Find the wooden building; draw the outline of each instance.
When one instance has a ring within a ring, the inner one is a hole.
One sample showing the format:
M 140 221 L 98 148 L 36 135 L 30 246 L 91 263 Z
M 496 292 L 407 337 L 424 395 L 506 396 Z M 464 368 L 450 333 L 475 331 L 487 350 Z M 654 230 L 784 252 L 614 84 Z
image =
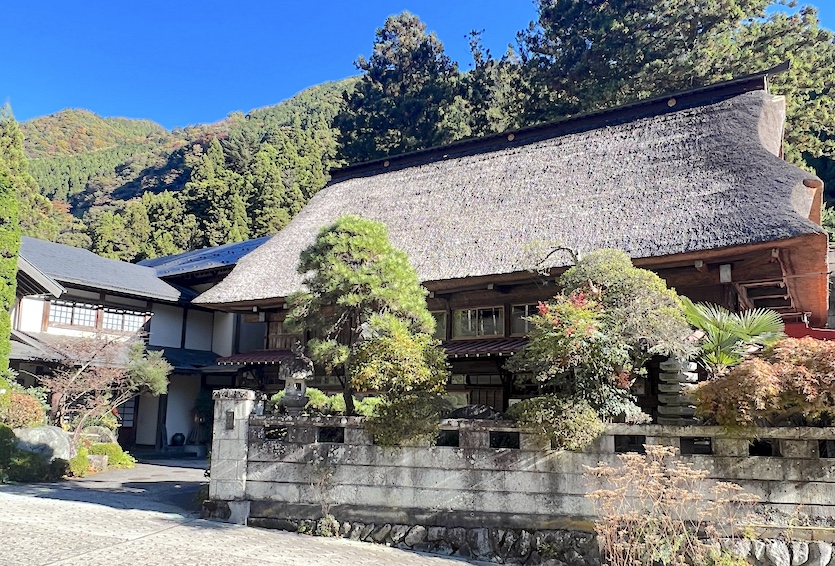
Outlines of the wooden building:
M 302 276 L 296 272 L 300 252 L 313 242 L 319 230 L 347 213 L 386 223 L 392 243 L 407 253 L 430 295 L 428 300 L 455 374 L 451 388 L 466 394 L 468 402 L 505 407 L 511 397 L 525 393 L 511 388 L 503 369 L 504 359 L 525 344 L 526 320 L 535 304 L 556 294 L 555 278 L 572 263 L 565 247 L 581 254 L 605 247 L 625 250 L 637 266 L 654 270 L 680 293 L 698 301 L 712 301 L 733 309 L 763 306 L 778 310 L 786 320 L 824 326 L 827 318 L 827 237 L 819 225 L 823 183 L 816 176 L 784 161 L 781 152 L 785 114 L 785 99 L 768 93 L 768 72 L 544 125 L 466 141 L 333 171 L 331 182 L 278 234 L 241 260 L 224 280 L 195 299 L 194 303 L 221 310 L 243 312 L 269 323 L 267 350 L 240 354 L 226 361 L 246 365 L 255 371 L 281 362 L 291 337 L 283 330 L 284 298 L 301 287 Z

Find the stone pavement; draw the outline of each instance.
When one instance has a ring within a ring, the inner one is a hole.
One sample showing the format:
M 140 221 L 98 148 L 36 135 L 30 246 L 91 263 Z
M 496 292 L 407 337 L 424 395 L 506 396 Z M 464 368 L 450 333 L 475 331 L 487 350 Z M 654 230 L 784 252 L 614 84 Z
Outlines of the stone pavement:
M 154 464 L 138 464 L 134 470 L 112 470 L 77 480 L 48 484 L 0 486 L 0 566 L 121 566 L 161 565 L 170 566 L 280 565 L 303 566 L 346 565 L 463 566 L 460 561 L 345 540 L 321 538 L 206 521 L 196 518 L 194 496 L 204 479 L 202 462 L 159 461 Z

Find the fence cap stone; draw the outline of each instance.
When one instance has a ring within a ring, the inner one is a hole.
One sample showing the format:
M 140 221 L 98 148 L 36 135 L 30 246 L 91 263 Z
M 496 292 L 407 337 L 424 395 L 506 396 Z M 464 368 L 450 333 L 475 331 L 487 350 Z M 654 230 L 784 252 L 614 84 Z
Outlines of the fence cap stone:
M 242 389 L 220 389 L 213 392 L 212 397 L 215 400 L 223 399 L 236 400 L 256 400 L 256 393 L 254 390 Z

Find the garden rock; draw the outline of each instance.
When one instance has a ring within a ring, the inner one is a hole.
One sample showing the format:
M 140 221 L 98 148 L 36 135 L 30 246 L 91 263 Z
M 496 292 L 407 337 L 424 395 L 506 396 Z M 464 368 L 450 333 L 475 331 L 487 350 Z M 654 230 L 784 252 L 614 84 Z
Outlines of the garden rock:
M 390 534 L 392 543 L 396 545 L 401 542 L 408 532 L 410 527 L 406 525 L 396 525 L 391 528 Z
M 371 534 L 375 529 L 375 524 L 369 524 L 362 529 L 360 533 L 360 540 L 364 541 L 368 540 Z
M 456 527 L 448 530 L 447 539 L 454 549 L 458 549 L 462 546 L 466 544 L 466 529 L 460 527 Z
M 385 541 L 392 529 L 392 526 L 389 524 L 385 524 L 373 531 L 371 535 L 371 539 L 378 543 L 382 543 Z
M 809 550 L 809 559 L 806 566 L 828 566 L 832 557 L 832 548 L 831 544 L 824 542 L 812 542 L 808 544 Z
M 443 540 L 446 534 L 446 527 L 430 527 L 427 531 L 427 540 L 431 542 Z
M 791 557 L 791 566 L 799 566 L 803 565 L 807 562 L 809 555 L 809 546 L 807 542 L 799 541 L 794 541 L 790 543 Z
M 426 528 L 420 525 L 418 525 L 411 528 L 404 538 L 405 544 L 411 547 L 424 541 L 426 538 L 427 533 Z
M 752 543 L 752 553 L 756 561 L 763 561 L 765 556 L 766 546 L 764 542 L 755 539 Z
M 781 541 L 770 541 L 766 546 L 766 550 L 765 555 L 773 566 L 791 566 L 791 557 L 787 545 Z
M 488 529 L 484 528 L 476 528 L 468 531 L 467 536 L 467 544 L 475 557 L 483 558 L 484 557 L 491 557 L 493 551 L 490 539 L 490 533 Z
M 13 429 L 17 440 L 17 445 L 20 449 L 39 454 L 50 460 L 57 459 L 69 460 L 75 455 L 70 434 L 59 427 L 50 426 Z
M 746 558 L 751 552 L 752 544 L 750 540 L 744 539 L 723 539 L 721 543 L 722 548 L 733 556 L 739 558 Z

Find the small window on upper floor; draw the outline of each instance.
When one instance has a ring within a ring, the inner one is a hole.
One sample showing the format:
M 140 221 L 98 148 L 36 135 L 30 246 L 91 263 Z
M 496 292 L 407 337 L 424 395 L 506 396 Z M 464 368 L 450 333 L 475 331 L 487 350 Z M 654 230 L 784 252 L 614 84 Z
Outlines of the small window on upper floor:
M 538 313 L 538 305 L 533 304 L 531 305 L 515 305 L 511 307 L 511 334 L 520 336 L 529 334 L 530 329 L 530 322 L 526 319 Z
M 491 307 L 486 308 L 456 310 L 453 314 L 453 338 L 457 338 L 491 336 L 504 336 L 504 312 L 502 307 Z
M 116 309 L 105 308 L 103 314 L 102 329 L 120 332 L 135 332 L 141 330 L 145 324 L 146 320 L 146 316 L 142 313 L 132 312 Z

